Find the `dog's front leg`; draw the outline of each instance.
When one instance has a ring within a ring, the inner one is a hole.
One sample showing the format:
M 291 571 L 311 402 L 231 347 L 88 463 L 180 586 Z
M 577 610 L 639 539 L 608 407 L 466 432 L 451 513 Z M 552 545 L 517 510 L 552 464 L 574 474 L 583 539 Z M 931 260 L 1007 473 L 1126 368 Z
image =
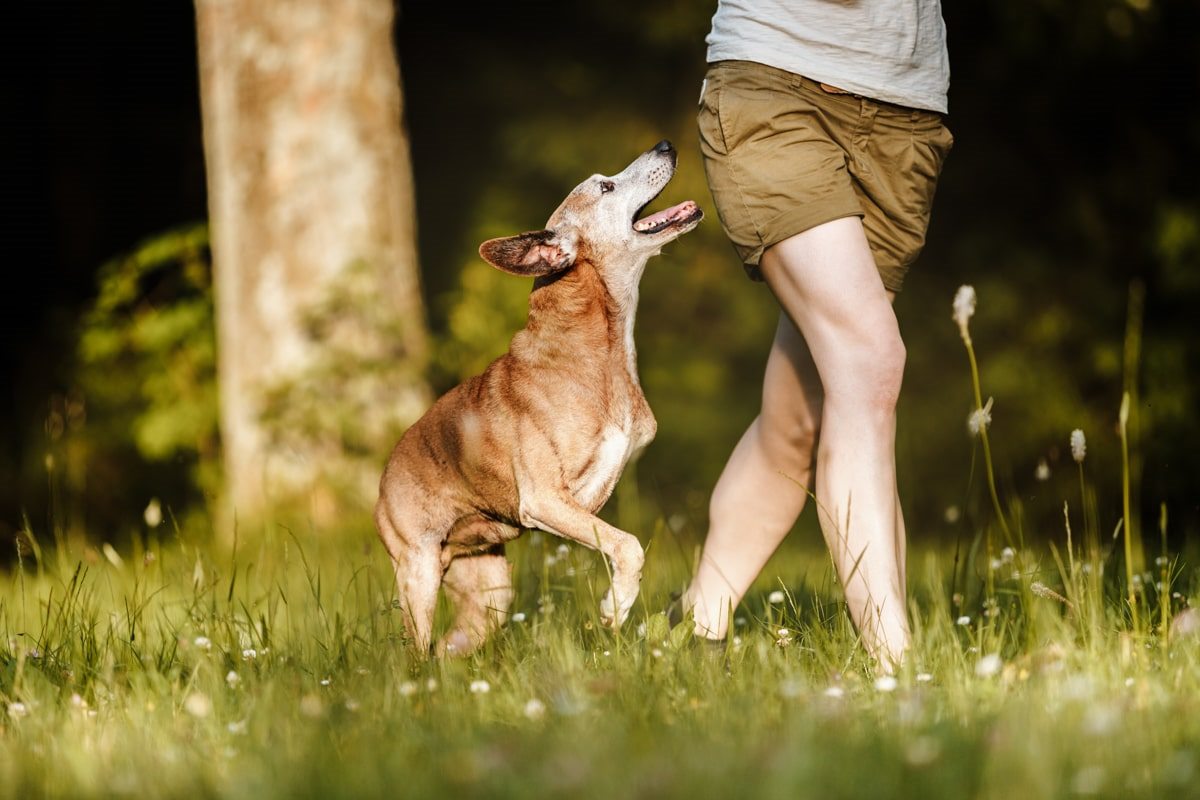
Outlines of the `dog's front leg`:
M 522 497 L 521 521 L 526 527 L 537 528 L 600 551 L 610 562 L 612 571 L 612 585 L 601 602 L 601 617 L 605 625 L 618 628 L 626 619 L 639 593 L 642 566 L 644 562 L 644 550 L 636 537 L 607 523 L 582 508 L 567 493 L 543 494 L 535 492 Z

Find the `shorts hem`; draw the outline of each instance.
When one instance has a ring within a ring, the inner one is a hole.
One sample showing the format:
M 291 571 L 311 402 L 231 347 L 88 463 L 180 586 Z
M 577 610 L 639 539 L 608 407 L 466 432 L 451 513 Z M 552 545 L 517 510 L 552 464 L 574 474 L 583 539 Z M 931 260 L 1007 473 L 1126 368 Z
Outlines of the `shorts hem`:
M 829 203 L 807 208 L 790 211 L 776 217 L 764 227 L 766 232 L 760 238 L 760 243 L 752 249 L 739 249 L 739 253 L 748 276 L 753 280 L 764 281 L 759 264 L 763 252 L 768 248 L 791 237 L 831 221 L 851 216 L 864 217 L 864 212 L 857 200 L 848 202 Z

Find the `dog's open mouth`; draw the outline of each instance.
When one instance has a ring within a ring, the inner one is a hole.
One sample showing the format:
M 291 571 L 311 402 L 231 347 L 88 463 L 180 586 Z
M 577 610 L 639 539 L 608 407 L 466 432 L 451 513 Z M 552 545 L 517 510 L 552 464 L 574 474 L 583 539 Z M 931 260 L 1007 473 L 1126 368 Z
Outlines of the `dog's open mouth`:
M 633 228 L 637 233 L 650 234 L 658 233 L 673 227 L 682 227 L 701 218 L 703 214 L 695 202 L 689 200 L 639 219 L 636 214 L 633 223 Z M 641 213 L 645 206 L 636 213 Z

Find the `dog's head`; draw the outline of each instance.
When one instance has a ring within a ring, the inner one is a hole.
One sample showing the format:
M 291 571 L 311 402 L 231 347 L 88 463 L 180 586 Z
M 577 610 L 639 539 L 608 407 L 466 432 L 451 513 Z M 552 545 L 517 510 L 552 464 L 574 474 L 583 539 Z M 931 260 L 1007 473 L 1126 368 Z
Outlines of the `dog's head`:
M 669 242 L 695 228 L 704 214 L 692 200 L 640 218 L 642 211 L 662 191 L 674 174 L 677 156 L 671 144 L 664 140 L 637 158 L 619 174 L 613 176 L 593 175 L 575 188 L 551 216 L 545 229 L 487 241 L 480 246 L 480 255 L 495 267 L 516 275 L 540 277 L 567 270 L 581 256 L 593 264 L 607 284 L 614 289 L 635 285 L 647 260 Z

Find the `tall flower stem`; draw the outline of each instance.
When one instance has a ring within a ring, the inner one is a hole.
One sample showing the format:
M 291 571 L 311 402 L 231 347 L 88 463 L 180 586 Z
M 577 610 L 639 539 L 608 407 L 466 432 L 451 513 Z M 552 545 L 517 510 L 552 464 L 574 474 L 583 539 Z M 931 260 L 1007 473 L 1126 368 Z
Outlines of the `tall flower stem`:
M 979 425 L 979 433 L 983 448 L 986 473 L 990 495 L 995 513 L 1000 526 L 1004 533 L 1007 542 L 1011 547 L 1015 544 L 999 499 L 995 479 L 988 434 L 986 425 Z M 963 336 L 970 363 L 976 412 L 982 414 L 984 409 L 978 368 L 972 342 L 968 334 Z
M 1134 578 L 1133 546 L 1131 532 L 1131 500 L 1129 454 L 1127 428 L 1130 400 L 1129 392 L 1124 392 L 1119 414 L 1119 429 L 1121 442 L 1122 460 L 1123 520 L 1123 534 L 1127 579 L 1127 588 L 1134 631 L 1139 633 L 1141 629 L 1139 616 L 1137 594 Z

